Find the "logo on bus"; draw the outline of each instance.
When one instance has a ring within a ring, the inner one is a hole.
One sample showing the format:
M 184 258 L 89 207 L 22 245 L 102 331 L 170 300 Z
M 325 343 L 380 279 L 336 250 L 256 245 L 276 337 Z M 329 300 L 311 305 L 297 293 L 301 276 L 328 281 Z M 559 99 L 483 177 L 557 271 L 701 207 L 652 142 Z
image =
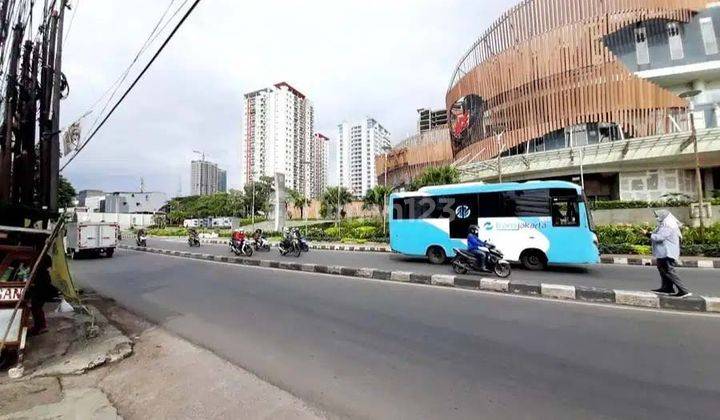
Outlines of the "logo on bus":
M 466 219 L 470 217 L 471 213 L 470 207 L 466 205 L 462 205 L 462 206 L 457 207 L 456 212 L 455 210 L 456 216 L 460 219 Z

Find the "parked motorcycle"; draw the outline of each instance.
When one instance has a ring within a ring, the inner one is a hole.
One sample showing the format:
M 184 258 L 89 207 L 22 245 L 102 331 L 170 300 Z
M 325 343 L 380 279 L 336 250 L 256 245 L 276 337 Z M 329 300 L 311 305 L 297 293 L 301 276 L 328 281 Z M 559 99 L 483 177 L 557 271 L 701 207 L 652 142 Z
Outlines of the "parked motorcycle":
M 512 271 L 510 263 L 504 259 L 502 252 L 494 245 L 490 245 L 486 254 L 485 267 L 480 267 L 480 263 L 475 255 L 466 250 L 455 249 L 456 255 L 452 262 L 452 266 L 455 273 L 462 275 L 466 274 L 470 271 L 487 272 L 494 272 L 499 278 L 506 278 L 510 276 Z
M 253 254 L 253 246 L 246 240 L 240 240 L 242 241 L 235 240 L 231 240 L 229 243 L 230 249 L 236 256 L 244 255 L 250 258 Z

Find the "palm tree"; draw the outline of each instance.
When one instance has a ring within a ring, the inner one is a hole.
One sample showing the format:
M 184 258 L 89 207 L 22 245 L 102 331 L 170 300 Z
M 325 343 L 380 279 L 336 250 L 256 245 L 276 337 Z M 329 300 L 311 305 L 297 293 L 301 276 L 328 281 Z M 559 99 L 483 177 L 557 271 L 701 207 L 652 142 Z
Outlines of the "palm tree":
M 456 184 L 460 182 L 460 173 L 456 167 L 447 165 L 449 166 L 430 167 L 426 168 L 424 172 L 418 177 L 413 180 L 410 185 L 410 190 L 417 190 L 425 186 L 442 185 Z
M 296 208 L 300 209 L 300 218 L 303 219 L 304 217 L 304 208 L 306 205 L 310 206 L 310 200 L 305 198 L 301 193 L 292 189 L 287 190 L 288 203 L 292 204 Z
M 326 217 L 332 214 L 336 219 L 336 226 L 337 224 L 337 220 L 345 205 L 351 203 L 353 199 L 352 195 L 345 187 L 328 187 L 323 194 L 321 198 L 321 213 Z
M 383 234 L 386 234 L 386 211 L 385 211 L 388 200 L 388 196 L 392 193 L 392 188 L 385 185 L 378 185 L 367 191 L 366 195 L 363 200 L 364 203 L 363 208 L 368 209 L 375 207 L 378 209 L 382 216 L 383 222 Z

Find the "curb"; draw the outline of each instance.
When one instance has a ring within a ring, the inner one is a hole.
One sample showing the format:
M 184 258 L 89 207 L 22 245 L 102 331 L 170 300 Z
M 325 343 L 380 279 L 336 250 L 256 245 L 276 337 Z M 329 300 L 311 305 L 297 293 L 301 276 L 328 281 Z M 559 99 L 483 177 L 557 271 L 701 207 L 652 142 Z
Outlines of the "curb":
M 601 263 L 609 265 L 619 265 L 642 266 L 655 266 L 655 259 L 647 257 L 619 257 L 606 255 L 601 257 Z M 681 258 L 679 262 L 679 267 L 714 269 L 720 269 L 720 258 L 694 259 L 683 259 Z
M 508 294 L 514 294 L 559 300 L 567 300 L 676 311 L 720 313 L 720 297 L 708 297 L 700 296 L 683 299 L 641 291 L 632 291 L 553 284 L 533 284 L 519 283 L 502 279 L 446 275 L 437 275 L 400 271 L 386 271 L 369 268 L 359 268 L 272 261 L 238 257 L 229 257 L 197 253 L 181 252 L 152 248 L 145 248 L 134 246 L 118 245 L 122 249 L 166 255 L 179 256 L 184 258 L 226 262 L 236 264 L 310 273 L 318 273 L 404 283 L 414 283 L 432 286 L 458 288 Z
M 392 249 L 387 246 L 378 245 L 374 246 L 358 245 L 347 245 L 323 242 L 315 244 L 310 244 L 310 248 L 316 250 L 347 251 L 365 252 L 386 253 L 393 253 Z M 655 259 L 647 257 L 635 256 L 637 257 L 620 257 L 609 255 L 602 255 L 599 262 L 604 265 L 646 266 L 655 266 Z M 690 259 L 681 259 L 679 262 L 679 267 L 711 269 L 720 269 L 720 258 Z M 224 239 L 200 239 L 201 243 L 217 245 L 226 245 L 230 239 L 222 238 Z M 178 239 L 171 237 L 154 237 L 158 239 Z M 271 246 L 276 246 L 278 243 L 271 243 Z

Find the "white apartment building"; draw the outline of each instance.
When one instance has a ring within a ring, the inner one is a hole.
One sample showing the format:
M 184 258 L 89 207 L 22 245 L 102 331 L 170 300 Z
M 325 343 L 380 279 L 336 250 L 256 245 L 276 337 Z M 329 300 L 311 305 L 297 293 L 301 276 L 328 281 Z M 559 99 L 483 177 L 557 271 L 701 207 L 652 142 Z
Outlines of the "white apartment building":
M 374 119 L 369 117 L 357 122 L 344 122 L 339 124 L 338 151 L 338 176 L 341 185 L 346 188 L 356 197 L 361 197 L 378 184 L 375 173 L 375 157 L 383 153 L 385 149 L 390 149 L 390 133 Z
M 245 94 L 245 123 L 241 145 L 241 181 L 244 186 L 253 179 L 257 181 L 262 176 L 274 177 L 276 173 L 284 173 L 286 186 L 304 194 L 309 188 L 309 149 L 313 141 L 314 112 L 312 105 L 305 95 L 284 81 L 271 87 Z
M 322 134 L 316 132 L 310 145 L 307 150 L 308 157 L 307 162 L 309 162 L 307 169 L 307 182 L 306 191 L 308 191 L 308 197 L 313 198 L 320 198 L 327 185 L 328 173 L 329 147 L 329 138 Z
M 202 195 L 211 195 L 218 192 L 218 173 L 223 170 L 218 168 L 217 164 L 205 160 L 191 161 L 191 196 Z

